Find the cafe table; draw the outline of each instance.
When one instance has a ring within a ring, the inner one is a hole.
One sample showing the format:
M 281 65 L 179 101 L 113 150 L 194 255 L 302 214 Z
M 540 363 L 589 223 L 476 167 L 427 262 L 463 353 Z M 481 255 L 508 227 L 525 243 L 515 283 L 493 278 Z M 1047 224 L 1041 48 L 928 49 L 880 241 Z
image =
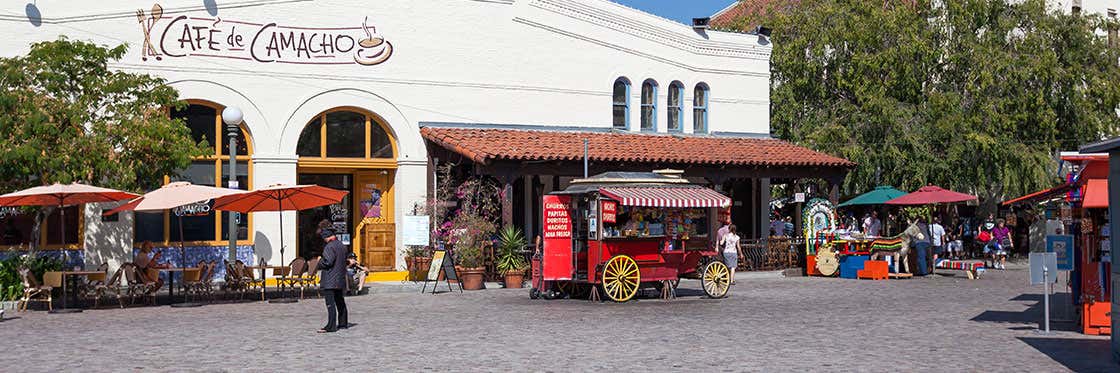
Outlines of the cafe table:
M 67 277 L 70 276 L 88 276 L 106 273 L 101 271 L 71 270 L 72 271 L 59 271 L 62 275 L 62 307 L 59 309 L 50 311 L 50 313 L 75 313 L 82 312 L 82 309 L 78 308 L 68 308 L 67 303 L 68 294 Z
M 274 274 L 279 270 L 283 273 L 287 273 L 290 276 L 289 266 L 277 265 L 258 265 L 254 266 L 247 266 L 246 268 L 253 270 L 260 270 L 262 283 L 266 284 L 262 288 L 263 297 L 267 300 L 267 286 L 266 281 L 267 279 L 265 271 L 271 269 Z M 294 303 L 298 301 L 293 298 L 282 298 L 280 299 L 272 299 L 268 301 L 271 303 Z M 283 292 L 284 287 L 282 282 L 277 284 Z
M 180 268 L 172 267 L 166 268 L 155 268 L 160 271 L 168 273 L 169 287 L 169 296 L 172 307 L 196 307 L 202 305 L 197 303 L 175 303 L 174 294 L 175 287 L 174 284 L 174 273 L 192 270 L 200 270 L 200 267 L 182 267 Z

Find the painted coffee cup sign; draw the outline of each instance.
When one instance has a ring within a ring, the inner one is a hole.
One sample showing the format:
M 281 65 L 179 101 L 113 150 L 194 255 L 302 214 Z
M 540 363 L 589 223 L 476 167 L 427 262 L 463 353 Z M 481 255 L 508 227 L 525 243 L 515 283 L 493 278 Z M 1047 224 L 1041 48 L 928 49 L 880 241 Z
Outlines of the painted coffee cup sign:
M 218 17 L 196 17 L 184 15 L 172 16 L 166 15 L 160 5 L 156 4 L 150 11 L 138 10 L 137 15 L 143 37 L 141 56 L 143 60 L 186 57 L 199 57 L 233 59 L 270 63 L 332 65 L 343 65 L 354 64 L 366 66 L 378 65 L 388 60 L 393 52 L 393 45 L 379 34 L 374 26 L 369 25 L 368 17 L 363 19 L 360 25 L 335 27 L 310 27 L 229 20 Z

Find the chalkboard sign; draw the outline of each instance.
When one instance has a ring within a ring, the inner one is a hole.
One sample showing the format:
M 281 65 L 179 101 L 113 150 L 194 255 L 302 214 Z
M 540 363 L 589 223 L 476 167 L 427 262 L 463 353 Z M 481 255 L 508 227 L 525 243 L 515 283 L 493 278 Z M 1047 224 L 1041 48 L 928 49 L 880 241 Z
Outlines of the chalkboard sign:
M 446 250 L 437 250 L 434 253 L 422 292 L 425 292 L 429 282 L 434 282 L 432 293 L 435 294 L 438 286 L 439 276 L 441 270 L 444 275 L 444 281 L 447 283 L 449 291 L 454 291 L 449 280 L 457 280 L 461 292 L 463 291 L 461 282 L 458 281 L 457 273 L 454 266 L 453 259 L 448 256 Z

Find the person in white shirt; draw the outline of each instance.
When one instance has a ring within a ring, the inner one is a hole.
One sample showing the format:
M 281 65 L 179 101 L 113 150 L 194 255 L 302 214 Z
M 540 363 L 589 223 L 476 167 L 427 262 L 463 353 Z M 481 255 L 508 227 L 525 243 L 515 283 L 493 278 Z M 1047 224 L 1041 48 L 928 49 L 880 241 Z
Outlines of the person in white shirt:
M 936 268 L 936 264 L 939 256 L 942 252 L 946 234 L 944 227 L 940 224 L 941 220 L 940 217 L 933 217 L 933 223 L 929 227 L 931 239 L 931 250 L 933 253 L 933 258 L 934 268 Z
M 872 211 L 870 215 L 865 218 L 863 224 L 863 229 L 865 236 L 870 237 L 879 237 L 881 229 L 881 222 L 876 215 L 878 215 L 876 211 Z
M 729 268 L 731 277 L 731 283 L 735 285 L 735 274 L 738 264 L 738 260 L 741 249 L 740 248 L 740 237 L 738 236 L 736 226 L 732 224 L 728 226 L 728 233 L 723 236 L 719 243 L 726 266 Z

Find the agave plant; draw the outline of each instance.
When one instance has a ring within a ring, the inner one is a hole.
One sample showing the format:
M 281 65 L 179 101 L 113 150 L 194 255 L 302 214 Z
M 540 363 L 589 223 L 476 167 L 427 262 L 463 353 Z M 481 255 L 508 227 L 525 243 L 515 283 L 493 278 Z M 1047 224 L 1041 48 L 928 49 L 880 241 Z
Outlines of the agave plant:
M 529 266 L 520 250 L 527 244 L 527 240 L 521 230 L 512 226 L 504 226 L 498 233 L 498 258 L 497 268 L 500 273 L 515 271 L 524 271 Z

